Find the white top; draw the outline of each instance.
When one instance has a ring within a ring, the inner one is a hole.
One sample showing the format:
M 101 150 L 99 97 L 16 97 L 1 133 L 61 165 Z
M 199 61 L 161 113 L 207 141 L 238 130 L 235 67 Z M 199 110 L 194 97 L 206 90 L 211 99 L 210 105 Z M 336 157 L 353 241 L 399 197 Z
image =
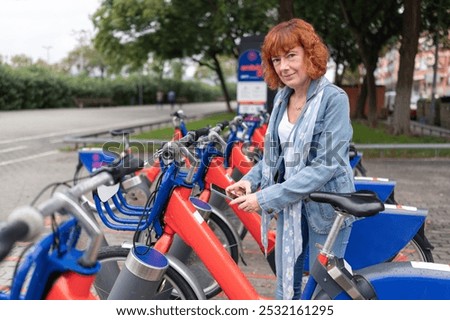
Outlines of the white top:
M 280 144 L 283 144 L 288 141 L 289 136 L 294 126 L 294 124 L 290 123 L 288 119 L 287 110 L 287 108 L 284 113 L 281 121 L 278 128 L 278 133 L 280 141 Z

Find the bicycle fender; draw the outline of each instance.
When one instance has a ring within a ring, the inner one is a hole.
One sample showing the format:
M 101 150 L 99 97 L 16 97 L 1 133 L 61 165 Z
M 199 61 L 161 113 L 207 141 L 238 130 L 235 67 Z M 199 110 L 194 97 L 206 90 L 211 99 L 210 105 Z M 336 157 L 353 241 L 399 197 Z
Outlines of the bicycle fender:
M 45 298 L 47 300 L 96 300 L 98 299 L 89 291 L 95 279 L 95 275 L 84 275 L 78 274 L 74 272 L 66 272 L 58 278 L 54 284 Z
M 213 214 L 218 217 L 221 221 L 225 223 L 232 233 L 235 240 L 238 245 L 239 256 L 241 256 L 242 251 L 243 253 L 242 243 L 240 237 L 235 229 L 229 220 L 230 219 L 227 219 L 225 215 L 216 208 L 214 206 L 210 205 L 212 209 L 211 212 L 211 214 Z
M 168 260 L 170 266 L 180 274 L 189 284 L 197 296 L 199 300 L 206 300 L 206 297 L 204 292 L 203 289 L 194 275 L 188 267 L 179 260 L 173 256 L 169 254 L 165 255 Z
M 408 262 L 384 263 L 355 271 L 355 273 L 363 277 L 371 284 L 375 291 L 379 300 L 446 300 L 450 298 L 450 266 L 446 264 L 442 264 L 412 261 Z

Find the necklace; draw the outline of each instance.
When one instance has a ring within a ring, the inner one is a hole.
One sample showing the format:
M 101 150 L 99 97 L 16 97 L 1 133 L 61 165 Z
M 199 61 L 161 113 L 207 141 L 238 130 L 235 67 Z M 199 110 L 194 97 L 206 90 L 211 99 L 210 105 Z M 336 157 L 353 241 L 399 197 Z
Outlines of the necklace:
M 300 105 L 295 107 L 296 110 L 298 111 L 302 110 L 303 106 L 304 108 L 304 103 Z
M 292 103 L 292 106 L 293 104 L 295 110 L 299 111 L 303 109 L 304 106 L 306 101 L 303 101 L 303 99 L 298 103 Z

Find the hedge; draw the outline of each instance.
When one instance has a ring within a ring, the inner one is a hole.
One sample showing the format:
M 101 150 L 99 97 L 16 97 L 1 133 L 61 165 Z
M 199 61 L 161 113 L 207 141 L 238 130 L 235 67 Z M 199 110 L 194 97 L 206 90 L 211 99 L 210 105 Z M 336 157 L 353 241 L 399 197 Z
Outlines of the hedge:
M 139 104 L 142 96 L 142 104 L 156 104 L 156 90 L 160 89 L 164 91 L 175 90 L 177 97 L 182 97 L 189 102 L 215 101 L 223 95 L 220 88 L 212 86 L 196 81 L 186 81 L 180 82 L 169 79 L 158 80 L 147 76 L 136 76 L 101 79 L 84 76 L 73 76 L 49 69 L 35 66 L 24 68 L 13 68 L 7 65 L 0 65 L 0 110 L 40 109 L 49 108 L 68 108 L 77 107 L 73 98 L 108 98 L 112 101 L 112 105 L 132 105 Z M 235 96 L 236 92 L 235 84 L 229 86 L 231 98 Z

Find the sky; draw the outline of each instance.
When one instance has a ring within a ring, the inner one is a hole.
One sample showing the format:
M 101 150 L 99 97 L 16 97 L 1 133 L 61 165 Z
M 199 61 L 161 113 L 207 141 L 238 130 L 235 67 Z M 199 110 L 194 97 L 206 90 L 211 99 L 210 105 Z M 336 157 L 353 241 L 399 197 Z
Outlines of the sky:
M 24 54 L 30 57 L 35 61 L 40 58 L 51 63 L 59 62 L 79 44 L 78 38 L 83 30 L 92 35 L 94 28 L 90 17 L 100 6 L 100 0 L 0 0 L 0 55 L 9 61 L 10 57 L 19 54 Z

